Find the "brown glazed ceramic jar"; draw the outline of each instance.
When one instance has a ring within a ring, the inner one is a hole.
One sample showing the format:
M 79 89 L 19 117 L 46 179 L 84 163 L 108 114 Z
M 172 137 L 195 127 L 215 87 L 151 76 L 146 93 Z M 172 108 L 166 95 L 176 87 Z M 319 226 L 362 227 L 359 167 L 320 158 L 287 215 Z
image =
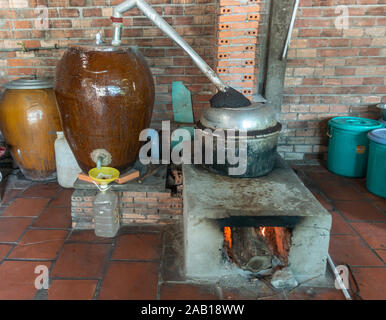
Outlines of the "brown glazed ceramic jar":
M 67 140 L 82 170 L 87 173 L 90 169 L 96 167 L 96 160 L 101 156 L 103 166 L 111 166 L 123 172 L 134 164 L 137 158 L 142 142 L 139 141 L 139 135 L 142 130 L 149 127 L 151 119 L 154 101 L 154 84 L 152 75 L 146 62 L 136 47 L 116 47 L 105 45 L 74 45 L 65 52 L 56 70 L 55 88 L 63 130 Z
M 53 81 L 49 79 L 27 79 L 23 78 L 8 83 L 4 85 L 6 89 L 0 103 L 0 129 L 15 161 L 26 178 L 35 181 L 48 181 L 56 178 L 56 168 L 54 144 L 56 137 L 56 132 L 61 130 L 60 122 L 55 95 L 53 88 Z

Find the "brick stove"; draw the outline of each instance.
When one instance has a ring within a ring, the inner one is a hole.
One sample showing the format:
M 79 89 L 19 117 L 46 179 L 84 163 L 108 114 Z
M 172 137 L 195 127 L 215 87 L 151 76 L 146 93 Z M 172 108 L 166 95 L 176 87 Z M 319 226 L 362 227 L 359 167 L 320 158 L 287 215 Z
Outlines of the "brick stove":
M 251 227 L 261 233 L 268 231 L 274 235 L 276 251 L 281 252 L 282 260 L 286 263 L 298 282 L 314 279 L 325 280 L 332 217 L 320 204 L 299 179 L 293 171 L 278 155 L 274 170 L 266 176 L 254 179 L 238 179 L 214 174 L 201 167 L 190 165 L 183 165 L 184 189 L 184 226 L 185 270 L 188 278 L 199 279 L 217 279 L 223 276 L 241 274 L 245 272 L 227 257 L 223 258 L 227 247 L 226 239 L 224 242 L 224 229 L 233 232 L 243 229 L 251 231 Z M 258 252 L 264 248 L 256 248 Z

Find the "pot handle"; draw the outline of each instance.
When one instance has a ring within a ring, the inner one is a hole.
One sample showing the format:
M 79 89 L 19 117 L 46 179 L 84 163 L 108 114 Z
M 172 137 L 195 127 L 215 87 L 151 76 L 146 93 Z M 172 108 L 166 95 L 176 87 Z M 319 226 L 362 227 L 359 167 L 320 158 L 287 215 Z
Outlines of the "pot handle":
M 326 135 L 330 138 L 332 138 L 332 134 L 330 132 L 330 126 L 328 126 L 328 131 L 327 129 Z

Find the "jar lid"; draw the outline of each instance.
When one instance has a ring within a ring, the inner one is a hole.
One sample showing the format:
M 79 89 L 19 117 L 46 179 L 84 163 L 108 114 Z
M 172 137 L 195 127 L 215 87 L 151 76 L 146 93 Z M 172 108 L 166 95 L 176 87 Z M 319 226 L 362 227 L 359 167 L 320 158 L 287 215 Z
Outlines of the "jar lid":
M 329 125 L 333 127 L 345 130 L 348 130 L 360 132 L 365 132 L 382 127 L 382 125 L 379 121 L 371 119 L 364 118 L 358 117 L 337 117 L 335 118 L 334 118 L 329 121 Z
M 385 144 L 386 146 L 386 128 L 380 128 L 382 129 L 377 129 L 369 132 L 368 134 L 368 138 L 373 141 L 381 144 Z
M 70 46 L 70 48 L 76 49 L 80 49 L 84 51 L 100 51 L 105 52 L 120 51 L 124 50 L 131 49 L 135 51 L 138 51 L 138 46 L 134 45 L 128 45 L 114 46 L 110 44 L 104 43 L 99 44 L 93 43 L 75 43 Z
M 214 108 L 210 107 L 205 109 L 204 110 L 200 119 L 200 125 L 213 130 L 218 129 L 228 129 L 252 131 L 264 131 L 268 129 L 276 128 L 278 125 L 275 114 L 270 106 L 262 103 L 254 103 L 251 105 L 246 107 L 234 108 Z M 274 131 L 280 131 L 280 127 L 279 129 Z
M 30 78 L 22 78 L 9 82 L 3 85 L 7 89 L 40 89 L 53 88 L 53 79 L 47 78 L 36 78 L 38 79 Z

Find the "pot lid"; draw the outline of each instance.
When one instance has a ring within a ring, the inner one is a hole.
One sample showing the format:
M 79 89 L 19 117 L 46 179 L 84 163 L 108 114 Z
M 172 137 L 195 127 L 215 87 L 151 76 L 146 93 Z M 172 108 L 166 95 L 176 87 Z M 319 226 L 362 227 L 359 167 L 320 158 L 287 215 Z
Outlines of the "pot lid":
M 200 120 L 201 126 L 214 130 L 219 128 L 224 129 L 228 129 L 252 131 L 261 131 L 272 128 L 278 125 L 275 114 L 272 109 L 272 108 L 265 104 L 261 103 L 254 103 L 251 105 L 246 107 L 234 108 L 206 108 L 203 112 Z
M 381 144 L 385 144 L 386 146 L 386 128 L 380 128 L 382 129 L 377 129 L 372 131 L 368 133 L 368 138 L 373 141 Z
M 376 106 L 380 109 L 386 110 L 386 103 L 381 103 Z
M 36 78 L 38 79 L 30 78 L 22 78 L 9 82 L 3 85 L 7 89 L 40 89 L 53 88 L 53 79 L 47 78 Z
M 379 121 L 371 119 L 364 118 L 358 117 L 335 117 L 329 121 L 329 125 L 333 127 L 345 130 L 347 130 L 359 132 L 364 132 L 382 127 L 382 125 Z
M 138 46 L 132 45 L 133 46 L 128 45 L 114 46 L 110 44 L 106 43 L 97 44 L 95 43 L 88 43 L 90 44 L 84 43 L 76 43 L 78 44 L 74 44 L 69 48 L 78 48 L 87 51 L 101 51 L 105 52 L 118 51 L 125 50 L 129 49 L 138 50 Z

